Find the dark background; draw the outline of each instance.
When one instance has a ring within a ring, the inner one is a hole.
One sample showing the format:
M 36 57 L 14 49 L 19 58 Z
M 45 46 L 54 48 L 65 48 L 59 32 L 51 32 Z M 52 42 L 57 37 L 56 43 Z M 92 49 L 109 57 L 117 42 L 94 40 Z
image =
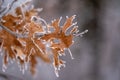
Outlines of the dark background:
M 33 3 L 37 9 L 38 7 L 43 8 L 43 11 L 39 13 L 40 17 L 44 18 L 49 24 L 53 19 L 58 18 L 62 16 L 63 17 L 62 21 L 64 22 L 65 21 L 65 17 L 68 16 L 77 15 L 75 20 L 73 20 L 78 22 L 79 29 L 80 31 L 81 32 L 87 29 L 90 31 L 82 37 L 76 37 L 75 40 L 75 44 L 72 46 L 70 48 L 73 54 L 74 60 L 72 60 L 68 52 L 66 50 L 66 56 L 62 57 L 66 62 L 66 67 L 61 69 L 59 73 L 60 77 L 58 78 L 56 77 L 54 73 L 54 69 L 51 65 L 43 63 L 45 62 L 40 61 L 37 67 L 37 71 L 36 75 L 32 77 L 28 70 L 24 73 L 26 74 L 22 74 L 16 64 L 9 65 L 8 68 L 4 74 L 2 71 L 2 67 L 1 67 L 0 72 L 3 74 L 7 75 L 12 78 L 10 80 L 38 80 L 120 80 L 120 0 L 34 0 Z M 2 66 L 2 59 L 0 65 L 1 66 Z M 0 80 L 4 80 L 1 77 Z M 0 59 L 2 58 L 1 56 Z M 18 78 L 20 79 L 15 79 Z

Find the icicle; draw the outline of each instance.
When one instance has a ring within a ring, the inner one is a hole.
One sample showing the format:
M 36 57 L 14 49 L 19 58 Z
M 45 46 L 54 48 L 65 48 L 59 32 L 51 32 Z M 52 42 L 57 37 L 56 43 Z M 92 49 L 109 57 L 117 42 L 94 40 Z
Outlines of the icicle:
M 65 64 L 60 64 L 57 68 L 54 64 L 55 72 L 56 76 L 59 77 L 59 73 L 60 69 L 62 66 L 65 67 Z
M 67 49 L 70 54 L 71 58 L 71 59 L 75 59 L 74 58 L 69 48 Z
M 25 67 L 23 65 L 22 70 L 22 74 L 26 73 L 25 72 Z
M 2 68 L 2 70 L 4 73 L 7 68 L 5 64 L 3 62 Z
M 54 71 L 56 76 L 59 77 L 59 75 L 58 70 L 59 70 L 58 67 L 59 69 L 59 64 L 57 67 L 54 62 L 53 65 L 55 70 Z
M 28 68 L 28 64 L 29 63 L 25 62 L 25 70 L 29 69 Z
M 21 70 L 21 65 L 19 61 L 17 61 L 18 66 L 21 72 L 22 68 Z
M 55 73 L 58 78 L 59 76 L 58 69 L 55 67 Z
M 23 75 L 25 72 L 25 65 L 23 64 L 17 64 L 20 66 L 17 66 L 21 69 L 20 70 L 22 73 Z

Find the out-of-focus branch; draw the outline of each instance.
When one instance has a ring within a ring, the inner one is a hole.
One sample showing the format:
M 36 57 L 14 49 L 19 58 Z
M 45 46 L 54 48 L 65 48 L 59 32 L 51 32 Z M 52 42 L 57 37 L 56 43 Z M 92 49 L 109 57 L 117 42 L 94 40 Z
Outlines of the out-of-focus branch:
M 7 7 L 3 8 L 4 9 L 0 9 L 0 14 L 1 14 L 3 15 L 1 16 L 0 17 L 1 20 L 1 17 L 7 14 L 11 9 L 13 5 L 17 0 L 14 0 L 12 3 L 7 5 Z M 4 0 L 2 0 L 2 4 L 1 2 L 0 7 L 1 8 L 1 7 L 4 2 Z M 5 11 L 6 11 L 6 12 L 5 13 Z M 2 14 L 2 13 L 3 13 L 4 14 Z
M 19 78 L 11 75 L 0 73 L 0 80 L 13 80 L 13 79 L 16 80 L 23 80 Z M 3 79 L 1 79 L 1 78 L 2 78 Z

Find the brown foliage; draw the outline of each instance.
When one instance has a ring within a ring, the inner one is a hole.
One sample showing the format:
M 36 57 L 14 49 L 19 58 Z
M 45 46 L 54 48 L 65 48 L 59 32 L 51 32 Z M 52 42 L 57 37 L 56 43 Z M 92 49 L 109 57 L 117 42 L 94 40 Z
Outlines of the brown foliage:
M 14 33 L 12 33 L 4 29 L 3 28 L 0 32 L 0 37 L 1 41 L 0 45 L 5 52 L 4 55 L 4 65 L 7 65 L 8 63 L 8 58 L 12 60 L 13 59 L 20 63 L 23 68 L 26 63 L 30 63 L 30 70 L 34 75 L 35 71 L 35 67 L 38 62 L 37 63 L 37 58 L 39 58 L 45 62 L 51 63 L 52 61 L 49 56 L 52 55 L 49 53 L 52 53 L 53 57 L 53 64 L 55 68 L 56 71 L 58 71 L 61 66 L 64 65 L 64 61 L 63 61 L 60 59 L 59 58 L 60 55 L 65 55 L 64 50 L 69 48 L 72 45 L 73 41 L 74 34 L 77 30 L 76 26 L 75 28 L 74 26 L 68 35 L 66 34 L 67 30 L 71 28 L 72 25 L 73 27 L 73 22 L 72 22 L 75 17 L 76 16 L 73 16 L 69 18 L 66 19 L 66 21 L 63 26 L 59 26 L 61 18 L 59 19 L 54 20 L 51 24 L 43 25 L 40 21 L 39 23 L 31 19 L 35 16 L 37 17 L 37 19 L 38 21 L 40 17 L 38 17 L 37 13 L 38 13 L 37 9 L 33 9 L 27 10 L 23 12 L 22 9 L 24 6 L 22 7 L 17 7 L 15 11 L 15 15 L 8 13 L 7 15 L 3 16 L 1 21 L 0 24 L 8 29 Z M 27 33 L 27 37 L 18 37 L 20 36 L 15 34 L 19 34 L 25 34 L 23 33 Z M 37 36 L 36 37 L 36 33 L 38 33 L 38 35 L 41 33 L 43 34 L 41 36 Z M 44 27 L 45 25 L 48 29 L 49 30 L 45 30 Z M 54 30 L 55 31 L 51 31 L 50 28 L 53 28 Z M 47 51 L 47 46 L 50 50 L 51 51 Z

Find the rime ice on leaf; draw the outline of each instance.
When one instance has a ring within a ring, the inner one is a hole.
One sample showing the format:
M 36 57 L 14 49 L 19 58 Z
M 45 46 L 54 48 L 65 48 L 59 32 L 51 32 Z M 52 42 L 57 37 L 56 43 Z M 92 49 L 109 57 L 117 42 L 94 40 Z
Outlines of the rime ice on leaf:
M 35 67 L 38 62 L 37 63 L 37 58 L 39 58 L 45 62 L 50 63 L 53 61 L 53 65 L 55 68 L 55 72 L 58 77 L 58 70 L 60 70 L 61 66 L 64 66 L 65 68 L 65 61 L 62 60 L 58 57 L 66 54 L 64 53 L 65 49 L 68 49 L 71 55 L 71 53 L 69 48 L 73 43 L 74 34 L 78 32 L 77 28 L 76 23 L 73 23 L 73 21 L 75 17 L 75 15 L 71 16 L 72 17 L 67 17 L 65 22 L 63 26 L 61 26 L 59 25 L 62 18 L 58 19 L 55 19 L 52 23 L 48 24 L 41 18 L 37 15 L 38 13 L 38 9 L 31 8 L 27 10 L 27 8 L 25 11 L 25 6 L 27 6 L 27 4 L 25 2 L 22 6 L 15 8 L 15 15 L 12 14 L 8 12 L 6 15 L 2 16 L 2 18 L 0 22 L 1 27 L 2 25 L 2 29 L 0 32 L 0 40 L 1 40 L 0 44 L 1 50 L 2 48 L 5 52 L 3 57 L 4 61 L 3 64 L 6 66 L 8 63 L 8 56 L 12 61 L 13 59 L 16 60 L 19 64 L 22 72 L 23 71 L 27 69 L 26 65 L 29 63 L 30 65 L 30 70 L 34 75 L 35 71 Z M 49 57 L 51 54 L 47 50 L 46 46 L 50 48 L 50 52 L 52 52 L 53 58 L 53 60 L 52 61 Z M 70 34 L 66 34 L 71 27 L 73 27 L 72 28 L 69 33 Z M 49 30 L 51 29 L 55 29 L 53 31 Z M 34 17 L 36 20 L 32 20 Z M 41 24 L 42 22 L 46 25 Z M 36 21 L 37 19 L 39 21 Z M 50 44 L 49 45 L 49 46 L 46 45 Z M 9 39 L 9 43 L 8 41 Z
M 51 47 L 50 45 L 53 55 L 53 59 L 54 63 L 53 64 L 55 68 L 55 72 L 56 72 L 58 76 L 57 69 L 58 71 L 63 64 L 64 66 L 64 62 L 60 59 L 59 58 L 60 55 L 64 55 L 65 54 L 64 51 L 67 47 L 67 49 L 72 45 L 73 41 L 73 36 L 74 38 L 73 33 L 74 31 L 72 29 L 73 32 L 72 32 L 68 35 L 66 35 L 67 30 L 72 26 L 73 26 L 73 23 L 72 22 L 75 17 L 76 16 L 72 16 L 72 17 L 66 19 L 66 21 L 62 27 L 60 26 L 59 25 L 61 18 L 53 21 L 50 26 L 54 28 L 54 31 L 45 35 L 42 37 L 41 38 L 41 39 L 51 43 Z M 59 43 L 54 42 L 55 39 L 59 40 Z

